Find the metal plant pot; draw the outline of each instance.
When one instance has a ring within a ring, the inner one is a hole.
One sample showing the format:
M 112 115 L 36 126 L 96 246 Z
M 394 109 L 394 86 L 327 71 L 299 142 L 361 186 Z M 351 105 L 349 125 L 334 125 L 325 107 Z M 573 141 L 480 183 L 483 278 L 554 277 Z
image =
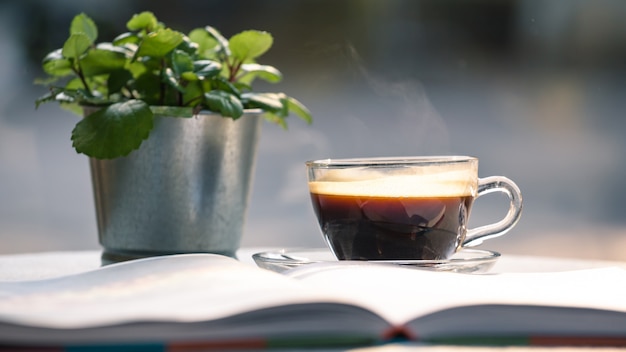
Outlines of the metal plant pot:
M 150 256 L 199 252 L 216 253 L 234 257 L 240 243 L 252 182 L 257 142 L 260 131 L 261 117 L 259 112 L 253 111 L 236 120 L 209 113 L 190 118 L 156 117 L 154 129 L 149 137 L 140 148 L 126 157 L 109 160 L 90 160 L 100 242 L 104 249 L 102 256 L 103 264 Z

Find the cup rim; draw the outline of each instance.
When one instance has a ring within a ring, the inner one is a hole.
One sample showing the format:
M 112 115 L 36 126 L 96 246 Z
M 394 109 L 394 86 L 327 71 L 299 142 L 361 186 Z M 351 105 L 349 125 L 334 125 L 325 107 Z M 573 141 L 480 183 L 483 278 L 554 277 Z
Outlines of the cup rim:
M 446 164 L 457 164 L 479 160 L 478 158 L 470 156 L 454 155 L 434 155 L 432 156 L 406 156 L 384 157 L 369 157 L 347 158 L 333 158 L 310 160 L 305 162 L 307 167 L 319 167 L 334 168 L 359 166 L 358 167 L 374 166 L 406 165 L 432 165 L 445 163 Z

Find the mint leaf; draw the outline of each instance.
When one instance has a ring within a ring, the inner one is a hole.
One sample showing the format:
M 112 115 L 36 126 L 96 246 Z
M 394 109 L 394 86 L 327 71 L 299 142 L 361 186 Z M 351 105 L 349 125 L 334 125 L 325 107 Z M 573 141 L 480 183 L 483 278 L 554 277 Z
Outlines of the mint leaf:
M 126 63 L 126 56 L 124 50 L 120 48 L 107 43 L 100 45 L 96 48 L 89 51 L 85 57 L 81 59 L 81 67 L 85 76 L 92 76 L 109 73 L 124 68 Z
M 91 45 L 95 42 L 98 36 L 98 31 L 97 27 L 92 19 L 85 14 L 81 13 L 73 18 L 70 27 L 70 34 L 76 34 L 81 33 L 86 35 L 89 39 Z
M 158 23 L 157 19 L 153 13 L 148 11 L 143 12 L 138 14 L 133 15 L 133 16 L 127 23 L 127 28 L 131 31 L 135 31 L 144 29 L 149 32 L 153 30 L 157 27 Z
M 213 77 L 219 74 L 222 69 L 222 65 L 218 62 L 210 60 L 199 60 L 194 62 L 193 63 L 193 71 L 198 77 L 202 78 Z
M 150 105 L 155 105 L 159 104 L 160 90 L 161 77 L 148 72 L 145 72 L 136 78 L 130 85 L 131 89 L 137 92 L 138 94 L 137 98 L 141 99 L 146 102 Z
M 139 38 L 137 34 L 129 32 L 128 32 L 121 34 L 114 38 L 113 42 L 112 40 L 113 45 L 120 46 L 127 44 L 135 44 L 139 42 Z
M 151 71 L 144 62 L 132 61 L 125 67 L 129 72 L 131 72 L 134 78 L 135 77 L 139 77 L 144 74 L 145 74 L 150 71 Z
M 181 104 L 183 106 L 192 106 L 196 107 L 202 105 L 204 98 L 204 92 L 206 91 L 203 86 L 203 81 L 197 80 L 193 80 L 193 76 L 192 79 L 190 79 L 185 87 L 185 91 L 183 94 Z M 195 76 L 193 73 L 187 73 L 190 75 Z
M 84 85 L 81 79 L 77 77 L 72 79 L 67 82 L 64 88 L 64 91 L 71 91 L 69 92 L 76 90 L 84 90 Z
M 188 54 L 189 55 L 196 55 L 198 51 L 198 44 L 192 41 L 186 36 L 183 35 L 183 41 L 178 45 L 177 50 L 182 51 Z
M 308 109 L 299 101 L 292 97 L 285 96 L 285 100 L 289 111 L 295 113 L 296 115 L 310 125 L 312 122 L 312 115 Z
M 236 81 L 238 82 L 233 82 L 232 85 L 239 91 L 252 91 L 252 88 L 248 83 L 240 81 Z
M 136 53 L 136 57 L 149 56 L 158 58 L 163 57 L 176 48 L 183 40 L 183 34 L 179 32 L 169 29 L 162 29 L 155 32 L 149 33 L 140 43 Z
M 223 116 L 228 117 L 232 117 L 233 119 L 237 119 L 243 115 L 243 106 L 241 102 L 235 95 L 222 91 L 216 90 L 205 93 L 205 101 L 210 110 L 220 112 Z
M 61 48 L 50 53 L 43 59 L 42 63 L 43 71 L 51 75 L 60 77 L 69 75 L 73 73 L 71 64 L 70 60 L 63 57 Z
M 267 32 L 252 30 L 248 30 L 235 35 L 229 39 L 229 46 L 232 53 L 232 56 L 242 62 L 248 62 L 260 56 L 270 49 L 273 43 L 273 37 Z
M 61 108 L 74 114 L 78 116 L 83 116 L 83 110 L 82 106 L 79 105 L 74 103 L 62 103 L 61 101 L 60 106 Z
M 261 109 L 275 112 L 283 110 L 285 106 L 284 105 L 282 100 L 285 95 L 273 93 L 242 93 L 242 99 L 246 102 L 248 107 L 253 108 L 261 108 Z
M 229 42 L 218 30 L 213 27 L 210 26 L 206 26 L 205 29 L 207 33 L 208 34 L 219 43 L 218 44 L 217 52 L 224 55 L 228 57 L 231 56 L 231 51 L 229 47 Z
M 99 159 L 110 159 L 127 155 L 132 151 L 138 149 L 143 141 L 148 137 L 150 132 L 153 128 L 153 114 L 148 105 L 141 100 L 131 100 L 121 103 L 117 103 L 101 109 L 85 117 L 77 124 L 72 132 L 73 145 L 77 152 Z
M 208 33 L 206 29 L 197 28 L 191 31 L 188 36 L 190 40 L 198 45 L 197 52 L 205 58 L 212 58 L 214 55 L 217 44 L 218 46 L 218 41 Z
M 183 72 L 180 76 L 183 80 L 187 81 L 186 83 L 193 81 L 197 81 L 200 80 L 200 76 L 199 78 L 195 73 L 191 72 Z
M 258 77 L 263 79 L 271 83 L 276 83 L 282 80 L 282 74 L 277 69 L 272 66 L 266 65 L 262 65 L 254 63 L 250 63 L 248 64 L 244 64 L 240 67 L 243 72 L 241 79 L 251 74 L 251 78 Z
M 71 80 L 66 87 L 62 88 L 55 89 L 52 91 L 56 92 L 55 100 L 59 102 L 68 103 L 78 103 L 78 102 L 89 105 L 99 105 L 106 104 L 106 101 L 102 97 L 92 95 L 82 87 L 82 83 L 76 84 Z M 70 88 L 73 87 L 78 87 L 80 84 L 80 88 Z
M 64 44 L 62 49 L 62 53 L 63 57 L 68 58 L 74 59 L 78 58 L 88 50 L 92 43 L 88 36 L 83 33 L 74 33 L 76 34 L 71 34 Z
M 53 101 L 57 101 L 56 97 L 57 95 L 57 93 L 53 91 L 52 91 L 40 97 L 35 100 L 36 108 L 39 108 L 40 105 L 47 102 Z
M 173 70 L 170 68 L 166 68 L 162 73 L 162 77 L 161 77 L 163 82 L 169 85 L 177 90 L 182 93 L 185 93 L 185 88 L 178 82 L 177 77 Z
M 242 100 L 244 100 L 247 108 L 260 108 L 266 112 L 266 119 L 280 125 L 285 128 L 287 127 L 285 119 L 290 113 L 294 113 L 308 124 L 312 123 L 312 116 L 309 110 L 299 101 L 282 93 L 244 93 L 242 96 Z
M 272 112 L 266 112 L 262 115 L 267 121 L 278 125 L 284 129 L 286 131 L 288 127 L 286 121 L 285 116 L 281 116 Z
M 121 91 L 123 87 L 127 86 L 128 82 L 133 78 L 131 73 L 125 69 L 122 69 L 111 72 L 107 81 L 107 90 L 109 93 L 113 92 L 117 92 Z
M 189 54 L 181 50 L 175 50 L 172 54 L 171 58 L 173 71 L 179 76 L 185 72 L 194 71 L 194 62 Z

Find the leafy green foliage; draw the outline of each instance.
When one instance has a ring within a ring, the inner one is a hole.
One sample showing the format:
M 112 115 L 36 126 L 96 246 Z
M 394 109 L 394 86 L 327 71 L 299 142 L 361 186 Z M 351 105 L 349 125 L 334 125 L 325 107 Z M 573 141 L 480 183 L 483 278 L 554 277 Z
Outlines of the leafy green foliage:
M 139 14 L 135 14 L 127 23 L 127 28 L 132 31 L 144 30 L 149 31 L 153 30 L 157 27 L 158 23 L 156 18 L 153 13 L 146 11 Z
M 91 43 L 95 42 L 98 36 L 98 32 L 97 27 L 93 20 L 83 13 L 75 16 L 71 23 L 70 28 L 70 34 L 76 34 L 81 33 L 87 36 Z
M 140 43 L 136 53 L 136 57 L 145 57 L 162 58 L 183 42 L 183 34 L 169 29 L 161 29 L 155 32 L 151 32 L 146 35 Z
M 48 54 L 43 60 L 42 64 L 44 72 L 50 75 L 62 77 L 72 74 L 72 64 L 70 60 L 64 57 L 62 53 L 62 49 L 58 49 Z
M 229 46 L 231 50 L 233 58 L 243 63 L 255 59 L 263 54 L 268 50 L 269 50 L 273 43 L 273 37 L 269 34 L 270 33 L 252 30 L 248 30 L 235 35 L 229 40 Z
M 201 110 L 215 111 L 225 117 L 237 119 L 248 109 L 261 109 L 265 114 L 266 119 L 286 128 L 286 118 L 293 113 L 310 124 L 312 118 L 307 108 L 296 100 L 282 93 L 258 93 L 252 91 L 252 84 L 257 78 L 274 84 L 282 79 L 281 73 L 275 67 L 258 63 L 257 59 L 269 50 L 273 44 L 273 37 L 267 32 L 252 30 L 243 31 L 227 39 L 216 29 L 210 26 L 194 29 L 188 35 L 167 27 L 157 19 L 153 13 L 146 11 L 133 16 L 126 24 L 128 31 L 119 35 L 110 42 L 97 43 L 98 29 L 93 20 L 83 13 L 75 16 L 70 25 L 69 36 L 61 48 L 51 52 L 42 60 L 42 68 L 49 77 L 38 82 L 49 86 L 49 93 L 36 100 L 36 105 L 54 101 L 71 111 L 82 111 L 83 106 L 96 107 L 97 111 L 83 118 L 72 131 L 72 140 L 76 151 L 95 158 L 108 159 L 126 155 L 138 148 L 151 132 L 154 114 L 189 118 Z
M 208 106 L 210 110 L 218 111 L 224 116 L 229 116 L 235 119 L 239 118 L 243 113 L 244 108 L 242 102 L 233 94 L 223 91 L 218 90 L 215 90 L 205 93 L 205 99 Z
M 89 37 L 82 33 L 74 33 L 76 34 L 71 34 L 67 41 L 65 42 L 63 47 L 61 53 L 64 58 L 71 59 L 78 59 L 84 53 L 88 50 L 92 43 Z
M 77 123 L 72 133 L 73 145 L 77 152 L 86 154 L 99 159 L 109 159 L 127 155 L 133 150 L 137 149 L 148 136 L 153 127 L 153 113 L 145 102 L 138 100 L 130 100 L 120 103 L 115 103 L 90 114 Z

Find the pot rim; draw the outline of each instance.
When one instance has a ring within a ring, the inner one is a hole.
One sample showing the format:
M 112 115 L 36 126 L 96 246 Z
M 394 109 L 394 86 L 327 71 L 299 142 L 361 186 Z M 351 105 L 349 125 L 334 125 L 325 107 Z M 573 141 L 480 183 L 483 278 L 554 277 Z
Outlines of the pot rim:
M 222 117 L 226 117 L 231 118 L 228 116 L 224 116 L 220 113 L 215 111 L 207 110 L 201 110 L 194 114 L 190 116 L 209 116 L 214 115 Z M 257 108 L 252 109 L 244 109 L 243 112 L 244 115 L 256 115 L 264 113 L 263 109 Z M 97 105 L 81 104 L 80 107 L 96 110 L 104 107 L 107 105 Z M 178 106 L 162 105 L 149 105 L 150 108 L 178 108 Z M 190 117 L 186 115 L 166 114 L 154 113 L 153 110 L 154 115 L 162 116 L 179 117 Z M 184 108 L 183 106 L 179 108 Z

